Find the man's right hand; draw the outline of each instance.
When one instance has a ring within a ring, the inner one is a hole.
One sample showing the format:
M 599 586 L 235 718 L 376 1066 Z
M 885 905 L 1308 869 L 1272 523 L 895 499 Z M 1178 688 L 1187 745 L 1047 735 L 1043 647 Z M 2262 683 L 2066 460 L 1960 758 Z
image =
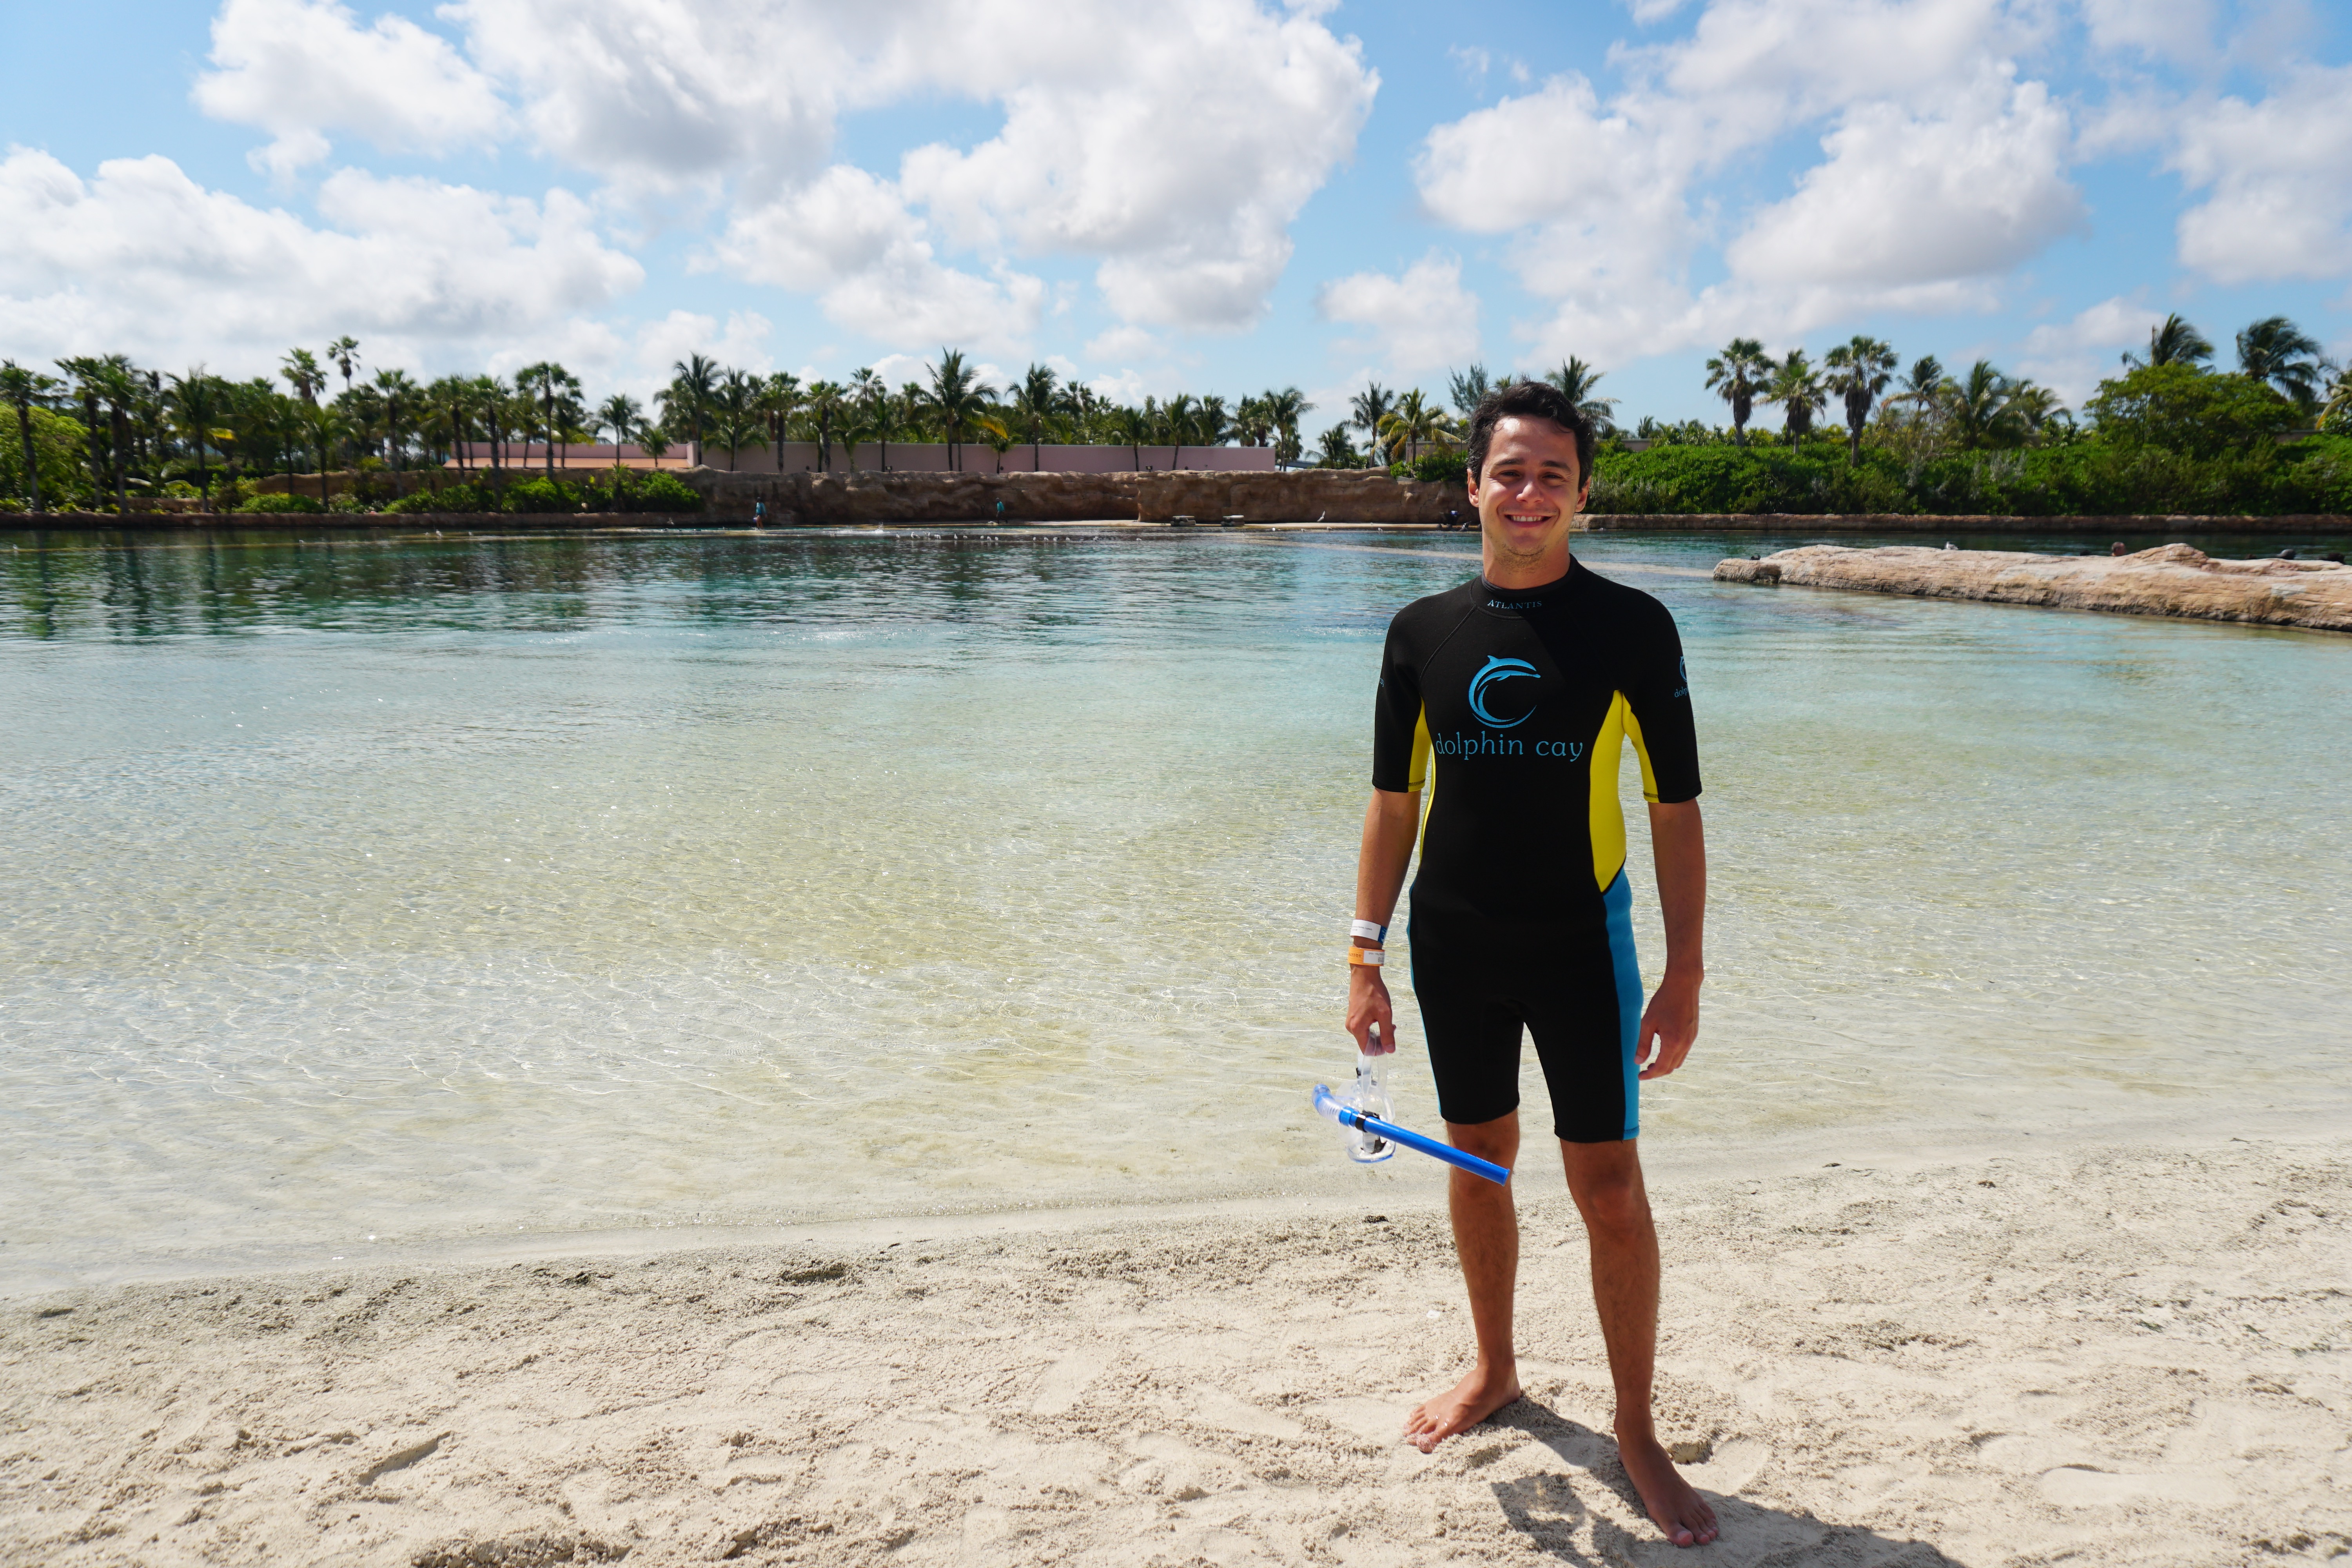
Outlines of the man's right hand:
M 1351 966 L 1345 1027 L 1362 1053 L 1377 1055 L 1394 1051 L 1395 1033 L 1391 998 L 1379 966 Z M 1375 1039 L 1370 1031 L 1376 1024 L 1380 1032 Z

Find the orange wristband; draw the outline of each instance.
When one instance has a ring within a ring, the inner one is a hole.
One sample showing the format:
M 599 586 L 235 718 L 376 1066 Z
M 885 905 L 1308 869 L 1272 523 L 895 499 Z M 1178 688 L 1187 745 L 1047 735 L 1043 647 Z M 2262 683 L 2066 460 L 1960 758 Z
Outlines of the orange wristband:
M 1384 963 L 1384 953 L 1380 950 L 1368 950 L 1359 947 L 1350 947 L 1348 951 L 1348 962 L 1350 966 L 1379 967 Z

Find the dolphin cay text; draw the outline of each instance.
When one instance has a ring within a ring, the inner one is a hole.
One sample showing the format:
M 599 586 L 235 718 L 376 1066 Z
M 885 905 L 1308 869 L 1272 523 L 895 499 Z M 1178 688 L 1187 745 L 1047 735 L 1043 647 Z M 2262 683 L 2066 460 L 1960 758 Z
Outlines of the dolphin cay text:
M 1436 755 L 1458 757 L 1499 756 L 1520 756 L 1529 754 L 1529 744 L 1517 737 L 1492 735 L 1483 731 L 1475 737 L 1457 731 L 1451 735 L 1438 734 L 1432 737 L 1432 749 Z M 1538 757 L 1556 757 L 1570 761 L 1580 760 L 1586 749 L 1584 742 L 1536 741 L 1531 743 L 1532 754 Z

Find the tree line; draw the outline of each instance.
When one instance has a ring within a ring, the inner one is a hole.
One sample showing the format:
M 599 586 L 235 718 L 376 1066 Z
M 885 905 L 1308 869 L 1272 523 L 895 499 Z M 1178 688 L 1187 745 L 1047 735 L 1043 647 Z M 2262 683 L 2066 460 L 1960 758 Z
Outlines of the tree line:
M 873 453 L 886 468 L 890 441 L 945 441 L 954 466 L 964 446 L 1111 445 L 1169 447 L 1270 446 L 1278 463 L 1299 460 L 1299 422 L 1314 406 L 1295 385 L 1238 399 L 1186 394 L 1124 405 L 1038 363 L 1003 388 L 987 383 L 965 353 L 950 349 L 895 391 L 870 367 L 841 382 L 730 368 L 698 353 L 677 362 L 649 409 L 619 391 L 592 404 L 579 377 L 555 361 L 527 365 L 509 375 L 445 376 L 423 384 L 398 367 L 365 372 L 358 341 L 344 335 L 318 353 L 296 347 L 283 358 L 278 378 L 229 379 L 196 367 L 181 375 L 142 367 L 122 353 L 60 359 L 56 375 L 0 361 L 0 397 L 15 410 L 21 451 L 0 460 L 6 492 L 33 510 L 176 494 L 211 499 L 216 483 L 277 474 L 460 469 L 459 477 L 498 488 L 535 463 L 550 479 L 575 445 L 635 446 L 656 459 L 682 448 L 696 464 L 722 448 L 731 468 L 745 449 L 813 441 L 823 469 Z
M 212 496 L 216 481 L 296 471 L 445 469 L 499 490 L 535 459 L 551 480 L 572 446 L 633 443 L 656 458 L 683 447 L 695 463 L 722 448 L 734 468 L 744 450 L 812 441 L 824 469 L 869 453 L 887 468 L 890 441 L 945 441 L 955 467 L 964 446 L 1108 445 L 1175 447 L 1268 446 L 1280 464 L 1398 468 L 1438 479 L 1459 474 L 1468 416 L 1486 392 L 1522 378 L 1475 365 L 1449 374 L 1445 397 L 1370 383 L 1307 457 L 1299 423 L 1314 406 L 1295 385 L 1236 400 L 1188 394 L 1124 405 L 1038 363 L 1003 388 L 988 384 L 964 353 L 950 348 L 895 390 L 869 367 L 842 382 L 751 373 L 690 353 L 646 407 L 623 392 L 591 404 L 577 375 L 550 360 L 507 375 L 444 376 L 424 384 L 396 367 L 366 371 L 356 340 L 344 335 L 319 352 L 289 350 L 275 380 L 143 369 L 121 353 L 58 360 L 56 376 L 0 361 L 0 395 L 16 412 L 19 450 L 0 449 L 0 505 L 127 505 L 131 494 Z M 1628 433 L 1598 387 L 1605 374 L 1575 356 L 1543 376 L 1581 407 L 1618 457 L 1627 446 L 1800 449 L 1842 434 L 1847 465 L 1861 470 L 1868 450 L 1916 470 L 1958 455 L 2096 446 L 2154 448 L 2207 460 L 2297 429 L 2352 428 L 2352 376 L 2284 316 L 2263 318 L 2235 335 L 2236 369 L 2217 370 L 2215 344 L 2175 313 L 2075 413 L 2048 389 L 1982 359 L 1955 374 L 1928 354 L 1904 367 L 1889 343 L 1860 334 L 1812 359 L 1800 347 L 1775 358 L 1757 338 L 1738 337 L 1705 363 L 1705 387 L 1727 405 L 1729 426 L 1644 418 Z M 1750 427 L 1763 407 L 1780 410 L 1779 432 Z

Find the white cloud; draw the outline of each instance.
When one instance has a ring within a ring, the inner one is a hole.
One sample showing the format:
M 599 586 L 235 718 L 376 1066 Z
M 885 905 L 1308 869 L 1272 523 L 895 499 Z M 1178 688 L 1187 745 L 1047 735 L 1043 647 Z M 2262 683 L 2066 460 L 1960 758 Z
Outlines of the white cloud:
M 1008 342 L 1028 330 L 1029 279 L 1003 264 L 1047 253 L 1090 258 L 1111 310 L 1129 322 L 1227 331 L 1254 323 L 1290 255 L 1289 223 L 1353 146 L 1378 83 L 1353 42 L 1334 37 L 1310 5 L 1274 13 L 1249 0 L 1206 0 L 1171 10 L 1139 10 L 1108 0 L 880 1 L 856 8 L 776 6 L 761 0 L 711 0 L 687 9 L 667 0 L 613 0 L 583 10 L 562 0 L 460 0 L 446 12 L 463 24 L 478 60 L 515 87 L 541 146 L 634 191 L 738 187 L 737 228 L 831 255 L 859 253 L 864 271 L 823 268 L 827 312 L 862 330 L 929 334 L 993 310 L 995 338 Z M 967 149 L 934 144 L 907 156 L 895 181 L 857 170 L 869 187 L 849 202 L 824 188 L 843 175 L 825 167 L 840 115 L 945 96 L 999 106 L 1004 118 L 996 134 Z M 978 252 L 984 273 L 926 269 L 909 245 Z M 785 210 L 845 226 L 786 240 L 769 216 Z M 919 211 L 925 226 L 915 241 L 877 243 L 882 231 L 908 235 Z M 741 275 L 779 282 L 779 267 L 757 261 Z M 719 254 L 740 271 L 750 252 L 732 243 Z M 916 280 L 908 310 L 887 303 L 908 288 Z
M 506 125 L 507 110 L 488 77 L 467 62 L 446 40 L 400 16 L 383 16 L 366 27 L 338 0 L 226 0 L 212 24 L 212 69 L 198 78 L 192 95 L 199 108 L 214 118 L 265 129 L 276 139 L 253 155 L 254 165 L 282 178 L 328 155 L 330 130 L 352 131 L 387 151 L 430 152 L 495 140 Z
M 816 294 L 827 319 L 878 340 L 909 349 L 929 342 L 975 342 L 991 347 L 1017 345 L 1036 329 L 1046 294 L 1043 281 L 999 264 L 987 278 L 945 266 L 938 261 L 924 222 L 910 211 L 898 187 L 850 165 L 835 165 L 812 182 L 751 211 L 739 211 L 714 248 L 715 262 L 745 279 Z
M 2037 325 L 2025 338 L 2018 371 L 2053 388 L 2070 404 L 2078 404 L 2095 389 L 2098 381 L 2119 372 L 2121 351 L 2146 348 L 2149 329 L 2160 323 L 2165 313 L 2116 296 L 2085 309 L 2066 322 Z
M 0 251 L 0 337 L 31 356 L 118 351 L 165 364 L 207 358 L 271 366 L 289 344 L 350 332 L 370 342 L 374 363 L 477 357 L 490 345 L 551 331 L 639 287 L 643 268 L 597 239 L 586 204 L 559 188 L 537 202 L 420 179 L 385 179 L 345 169 L 323 182 L 318 204 L 330 229 L 202 187 L 163 156 L 107 161 L 88 183 L 47 153 L 16 148 L 0 163 L 0 229 L 13 237 Z
M 1549 314 L 1517 327 L 1542 360 L 1576 353 L 1606 363 L 1691 346 L 1733 331 L 1784 339 L 1871 310 L 1952 311 L 1993 304 L 1993 279 L 2082 222 L 2082 202 L 2066 177 L 2068 118 L 2040 82 L 2014 83 L 2011 57 L 2046 36 L 2051 20 L 2039 0 L 1715 0 L 1680 40 L 1613 51 L 1628 87 L 1604 101 L 1588 79 L 1571 74 L 1431 131 L 1413 166 L 1423 206 L 1434 218 L 1471 233 L 1510 236 L 1500 255 Z M 1708 183 L 1799 128 L 1827 121 L 1823 161 L 1803 173 L 1792 195 L 1744 212 L 1755 182 Z M 1717 247 L 1727 277 L 1694 293 L 1689 274 Z
M 2181 262 L 2223 283 L 2343 277 L 2352 272 L 2352 68 L 2302 67 L 2277 91 L 2255 103 L 2231 96 L 2184 110 L 2170 163 L 2193 190 L 2210 190 L 2208 198 L 2181 216 L 2177 225 Z
M 1317 308 L 1325 319 L 1370 328 L 1371 343 L 1352 345 L 1377 353 L 1393 374 L 1407 378 L 1450 365 L 1468 363 L 1479 357 L 1478 300 L 1462 287 L 1460 261 L 1433 253 L 1395 277 L 1375 272 L 1358 273 L 1328 282 L 1318 292 Z
M 1087 342 L 1084 349 L 1089 358 L 1097 361 L 1129 361 L 1165 358 L 1165 347 L 1156 334 L 1146 329 L 1129 326 L 1109 328 Z
M 1733 268 L 1745 279 L 1788 286 L 1842 285 L 1888 289 L 2002 273 L 2083 223 L 2084 204 L 2064 173 L 2070 133 L 2066 116 L 2038 81 L 2014 86 L 1995 80 L 1922 118 L 1887 101 L 1856 105 L 1822 143 L 1830 158 L 1804 174 L 1797 195 L 1759 213 L 1728 250 Z
M 1096 279 L 1113 311 L 1128 322 L 1230 331 L 1255 323 L 1292 252 L 1288 224 L 1353 145 L 1377 85 L 1356 47 L 1299 16 L 1276 19 L 1243 0 L 1215 0 L 1173 11 L 1055 6 L 1050 45 L 1031 35 L 1012 60 L 999 47 L 983 51 L 982 71 L 998 65 L 1005 120 L 1001 132 L 965 153 L 939 144 L 916 150 L 903 162 L 901 185 L 947 231 L 966 246 L 1101 258 Z
M 2178 64 L 2191 65 L 2210 61 L 2216 11 L 2213 0 L 2081 0 L 2085 29 L 2095 47 L 2110 51 L 2130 51 Z

